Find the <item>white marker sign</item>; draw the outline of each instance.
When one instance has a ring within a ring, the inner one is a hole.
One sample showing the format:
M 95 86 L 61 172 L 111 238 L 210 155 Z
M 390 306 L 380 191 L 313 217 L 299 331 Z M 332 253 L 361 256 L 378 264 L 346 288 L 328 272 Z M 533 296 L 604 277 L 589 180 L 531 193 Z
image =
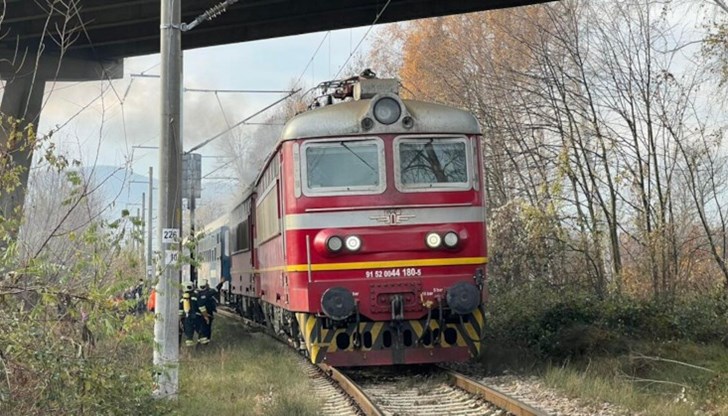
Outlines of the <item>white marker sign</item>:
M 177 263 L 179 259 L 179 252 L 175 250 L 166 250 L 165 253 L 165 265 L 170 266 L 168 265 L 173 265 Z
M 162 243 L 174 243 L 178 241 L 179 239 L 179 229 L 173 228 L 164 228 L 162 234 Z

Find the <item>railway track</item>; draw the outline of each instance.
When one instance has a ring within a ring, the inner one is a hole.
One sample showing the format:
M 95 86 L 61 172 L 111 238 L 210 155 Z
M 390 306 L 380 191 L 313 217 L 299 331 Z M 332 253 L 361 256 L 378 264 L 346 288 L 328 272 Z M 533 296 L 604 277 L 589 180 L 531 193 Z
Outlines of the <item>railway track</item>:
M 342 384 L 342 388 L 359 402 L 356 397 L 364 397 L 372 404 L 359 405 L 363 412 L 367 415 L 403 416 L 407 415 L 428 416 L 451 415 L 467 416 L 497 415 L 546 416 L 544 412 L 455 371 L 437 366 L 424 366 L 401 368 L 394 367 L 339 370 L 325 367 L 325 371 L 339 372 L 349 379 L 350 383 Z
M 409 415 L 424 416 L 456 415 L 461 416 L 507 415 L 524 416 L 547 416 L 547 413 L 451 369 L 435 366 L 363 368 L 359 369 L 341 369 L 322 364 L 312 366 L 307 359 L 302 359 L 301 364 L 312 383 L 316 395 L 322 402 L 322 413 L 329 415 L 403 416 Z M 221 315 L 250 323 L 234 313 L 222 309 Z M 261 327 L 253 322 L 254 326 Z M 280 341 L 279 337 L 273 337 Z

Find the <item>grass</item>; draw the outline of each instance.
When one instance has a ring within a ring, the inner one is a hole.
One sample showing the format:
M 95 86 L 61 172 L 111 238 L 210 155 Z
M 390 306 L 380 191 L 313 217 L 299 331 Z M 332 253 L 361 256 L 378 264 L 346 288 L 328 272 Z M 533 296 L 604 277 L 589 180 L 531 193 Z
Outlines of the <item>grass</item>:
M 546 366 L 542 375 L 547 385 L 574 396 L 597 402 L 609 402 L 627 409 L 631 414 L 677 416 L 692 416 L 697 414 L 716 415 L 728 415 L 728 349 L 719 344 L 703 345 L 687 342 L 675 342 L 660 344 L 642 344 L 634 346 L 631 354 L 607 357 L 598 357 L 576 363 L 569 363 L 559 366 Z M 702 368 L 691 367 L 680 363 L 690 364 Z
M 180 390 L 178 408 L 174 413 L 180 415 L 280 415 L 291 416 L 318 415 L 319 409 L 316 400 L 311 394 L 308 378 L 303 372 L 294 351 L 260 333 L 252 333 L 242 325 L 230 319 L 220 316 L 214 322 L 212 343 L 205 348 L 182 350 L 180 356 Z

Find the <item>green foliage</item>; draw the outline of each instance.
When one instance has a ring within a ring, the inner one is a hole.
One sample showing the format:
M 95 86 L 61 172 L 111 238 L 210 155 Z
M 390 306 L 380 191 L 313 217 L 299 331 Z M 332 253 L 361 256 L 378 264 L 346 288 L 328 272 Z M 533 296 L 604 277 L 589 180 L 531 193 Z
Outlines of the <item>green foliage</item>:
M 722 297 L 709 297 L 675 300 L 641 300 L 613 295 L 601 299 L 582 291 L 558 289 L 541 285 L 534 285 L 506 291 L 491 291 L 488 318 L 490 336 L 494 339 L 529 349 L 539 356 L 558 360 L 596 354 L 625 352 L 629 347 L 628 342 L 635 340 L 664 341 L 687 340 L 704 343 L 713 342 L 728 342 L 728 303 Z
M 138 274 L 131 253 L 121 252 L 119 258 L 105 269 L 95 256 L 79 259 L 79 263 L 71 267 L 56 266 L 45 260 L 34 260 L 24 267 L 7 274 L 0 287 L 0 364 L 7 378 L 0 383 L 0 407 L 4 414 L 155 414 L 160 410 L 151 397 L 152 315 L 137 316 L 129 313 L 133 302 L 117 300 L 119 291 L 136 281 Z M 120 280 L 102 279 L 105 274 L 111 274 Z
M 60 414 L 95 415 L 118 414 L 158 414 L 166 411 L 164 405 L 152 399 L 152 315 L 132 315 L 133 301 L 122 301 L 120 294 L 134 284 L 143 273 L 137 254 L 126 249 L 124 237 L 130 218 L 122 218 L 110 224 L 102 220 L 89 223 L 60 238 L 67 238 L 73 261 L 62 261 L 43 246 L 35 253 L 22 253 L 17 239 L 20 220 L 13 214 L 11 219 L 0 217 L 0 414 L 33 415 Z M 0 148 L 0 192 L 10 191 L 20 185 L 18 179 L 23 168 L 15 165 L 8 150 L 32 146 L 38 151 L 41 141 L 37 140 L 31 124 L 20 130 L 21 122 L 11 119 L 3 120 L 13 128 L 8 149 Z M 56 154 L 52 143 L 46 147 L 43 157 L 51 170 L 64 171 L 69 164 L 66 158 Z M 66 177 L 72 186 L 70 193 L 76 192 L 83 182 L 77 172 L 67 172 Z M 63 196 L 77 200 L 81 194 Z M 71 209 L 75 209 L 75 204 L 66 204 Z

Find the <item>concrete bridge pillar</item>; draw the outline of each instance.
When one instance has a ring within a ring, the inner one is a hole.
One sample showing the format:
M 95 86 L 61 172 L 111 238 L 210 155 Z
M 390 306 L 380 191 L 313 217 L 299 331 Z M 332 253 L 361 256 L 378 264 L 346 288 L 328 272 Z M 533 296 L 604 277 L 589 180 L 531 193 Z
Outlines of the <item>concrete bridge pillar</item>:
M 11 193 L 0 188 L 0 216 L 9 218 L 17 212 L 21 218 L 27 184 L 33 156 L 33 148 L 25 143 L 12 140 L 8 117 L 24 120 L 18 127 L 19 132 L 30 123 L 37 129 L 43 104 L 43 95 L 46 81 L 93 81 L 118 79 L 123 77 L 123 59 L 112 59 L 100 61 L 94 57 L 79 57 L 43 55 L 39 58 L 35 55 L 29 53 L 20 64 L 9 60 L 0 60 L 0 78 L 7 80 L 0 106 L 0 115 L 2 119 L 0 126 L 0 157 L 7 150 L 16 165 L 21 166 L 20 185 Z M 10 51 L 0 50 L 0 56 L 16 56 Z M 0 159 L 0 169 L 3 163 Z
M 0 148 L 3 153 L 7 152 L 16 166 L 20 166 L 22 170 L 19 175 L 20 185 L 10 192 L 0 188 L 0 217 L 16 219 L 14 210 L 22 210 L 27 183 L 33 155 L 33 146 L 24 140 L 11 137 L 14 133 L 8 120 L 10 117 L 23 120 L 17 126 L 16 132 L 22 132 L 28 124 L 32 124 L 37 131 L 43 100 L 45 80 L 30 74 L 22 76 L 16 76 L 6 82 L 0 107 L 0 114 L 2 118 L 0 125 Z

